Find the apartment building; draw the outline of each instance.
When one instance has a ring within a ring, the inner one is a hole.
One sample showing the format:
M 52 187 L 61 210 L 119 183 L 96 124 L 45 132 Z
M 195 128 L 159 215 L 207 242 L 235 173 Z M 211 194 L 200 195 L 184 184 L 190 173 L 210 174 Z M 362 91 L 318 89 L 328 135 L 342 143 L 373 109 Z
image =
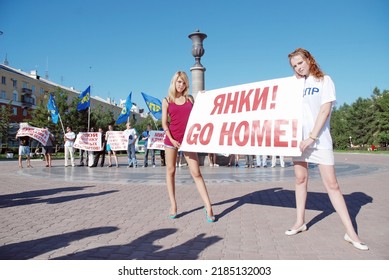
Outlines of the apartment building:
M 58 88 L 67 93 L 69 105 L 73 99 L 78 97 L 81 92 L 77 90 L 57 84 L 47 79 L 40 76 L 35 70 L 28 73 L 18 69 L 9 66 L 7 60 L 5 63 L 0 65 L 0 106 L 10 106 L 12 114 L 10 118 L 10 135 L 15 135 L 19 123 L 27 121 L 32 118 L 32 112 L 41 104 L 46 106 L 50 93 L 56 92 Z M 108 99 L 108 100 L 95 96 L 90 96 L 90 103 L 91 111 L 95 108 L 100 108 L 104 111 L 112 111 L 115 119 L 121 113 L 125 100 L 121 104 L 117 104 Z M 132 109 L 132 114 L 131 118 L 136 122 L 148 116 L 142 112 L 145 110 L 139 109 L 135 104 Z
M 49 93 L 56 92 L 58 87 L 60 89 L 67 93 L 69 102 L 78 97 L 80 93 L 80 91 L 57 84 L 38 75 L 37 71 L 32 71 L 29 73 L 16 69 L 4 64 L 0 64 L 0 76 L 1 80 L 0 85 L 0 106 L 11 106 L 12 115 L 10 121 L 18 123 L 31 118 L 31 113 L 39 104 L 47 104 Z M 101 106 L 103 110 L 109 110 L 113 112 L 115 117 L 119 115 L 122 109 L 120 105 L 98 98 L 91 96 L 91 109 L 98 106 Z

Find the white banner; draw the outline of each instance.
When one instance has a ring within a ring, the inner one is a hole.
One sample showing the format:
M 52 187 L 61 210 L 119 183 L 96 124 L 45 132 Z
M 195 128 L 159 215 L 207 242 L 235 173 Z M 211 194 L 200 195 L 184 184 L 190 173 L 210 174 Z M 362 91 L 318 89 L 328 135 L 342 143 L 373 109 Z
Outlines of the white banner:
M 151 130 L 149 133 L 149 137 L 147 145 L 147 149 L 151 149 L 164 150 L 164 144 L 165 132 L 163 131 L 159 131 Z
M 229 87 L 208 91 L 199 92 L 190 116 L 181 148 L 181 150 L 198 152 L 249 155 L 272 155 L 295 156 L 301 155 L 298 145 L 302 137 L 302 130 L 301 119 L 302 107 L 303 79 L 297 79 L 293 77 L 289 77 Z
M 79 132 L 77 135 L 75 142 L 73 146 L 74 148 L 89 151 L 102 151 L 101 142 L 102 133 L 100 132 Z
M 30 126 L 23 126 L 22 128 L 21 126 L 16 135 L 16 137 L 27 136 L 34 139 L 38 141 L 44 146 L 46 146 L 49 136 L 49 131 L 46 129 L 38 128 Z
M 106 133 L 106 137 L 108 137 L 107 144 L 109 144 L 111 148 L 111 150 L 116 151 L 123 150 L 127 151 L 128 144 L 128 140 L 124 134 L 124 131 L 107 131 Z

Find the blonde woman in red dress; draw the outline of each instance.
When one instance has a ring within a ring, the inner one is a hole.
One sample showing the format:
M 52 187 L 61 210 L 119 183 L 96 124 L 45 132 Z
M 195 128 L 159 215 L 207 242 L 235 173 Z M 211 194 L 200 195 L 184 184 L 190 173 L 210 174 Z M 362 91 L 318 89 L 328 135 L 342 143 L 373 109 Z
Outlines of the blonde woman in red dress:
M 166 178 L 168 193 L 171 205 L 169 216 L 172 220 L 177 217 L 177 204 L 175 194 L 175 179 L 177 154 L 182 142 L 187 124 L 193 105 L 193 97 L 189 95 L 189 80 L 185 72 L 179 71 L 174 74 L 171 81 L 167 97 L 163 99 L 162 110 L 162 127 L 166 134 L 164 142 L 165 148 L 166 172 Z M 208 222 L 214 222 L 215 218 L 205 183 L 199 167 L 199 161 L 197 153 L 193 152 L 183 152 L 189 167 L 189 169 L 205 207 L 204 208 L 205 215 Z

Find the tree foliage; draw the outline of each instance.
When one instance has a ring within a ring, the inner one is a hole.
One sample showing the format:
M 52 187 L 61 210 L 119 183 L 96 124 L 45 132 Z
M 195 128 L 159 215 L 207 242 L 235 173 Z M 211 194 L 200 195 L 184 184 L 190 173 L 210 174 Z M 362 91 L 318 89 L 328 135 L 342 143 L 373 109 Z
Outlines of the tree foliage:
M 8 135 L 10 124 L 10 120 L 12 112 L 11 109 L 11 105 L 12 101 L 10 101 L 8 105 L 2 105 L 0 108 L 0 143 L 7 143 L 8 141 Z
M 339 149 L 345 149 L 351 146 L 369 146 L 373 144 L 376 146 L 387 147 L 389 143 L 389 91 L 385 89 L 382 93 L 378 88 L 374 88 L 371 98 L 358 98 L 355 102 L 350 105 L 344 104 L 344 105 L 334 109 L 331 119 L 331 134 L 333 138 L 334 148 Z

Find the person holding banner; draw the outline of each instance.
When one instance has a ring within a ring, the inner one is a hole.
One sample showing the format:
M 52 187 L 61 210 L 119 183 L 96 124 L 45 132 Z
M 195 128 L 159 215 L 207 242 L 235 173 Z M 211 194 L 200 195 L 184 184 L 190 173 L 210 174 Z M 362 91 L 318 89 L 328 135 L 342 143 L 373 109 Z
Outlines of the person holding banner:
M 86 157 L 86 166 L 88 166 L 88 164 L 89 152 L 85 150 L 81 149 L 79 150 L 80 158 L 80 162 L 78 166 L 79 167 L 83 167 L 85 165 L 84 162 L 84 157 Z M 82 132 L 86 131 L 86 129 L 84 128 L 82 128 Z M 92 127 L 90 131 L 93 132 L 94 130 Z
M 106 143 L 105 136 L 103 128 L 99 127 L 97 131 L 101 133 L 101 150 L 97 152 L 94 153 L 94 159 L 93 164 L 88 167 L 92 168 L 97 167 L 101 155 L 102 158 L 100 164 L 101 167 L 104 167 L 105 155 Z
M 25 154 L 26 157 L 26 161 L 28 169 L 33 167 L 30 165 L 30 137 L 26 136 L 17 136 L 16 139 L 19 139 L 19 145 L 18 158 L 19 168 L 23 168 L 22 163 L 22 158 Z
M 165 150 L 163 149 L 161 149 L 160 152 L 161 166 L 166 166 L 165 159 Z M 161 127 L 158 128 L 159 131 L 163 131 L 163 128 Z
M 46 145 L 43 146 L 42 152 L 44 156 L 46 163 L 46 167 L 52 167 L 52 154 L 54 150 L 53 146 L 54 144 L 55 138 L 53 134 L 49 131 L 48 130 L 49 136 Z M 47 126 L 45 129 L 49 130 L 48 129 Z
M 166 177 L 168 193 L 171 205 L 169 218 L 174 219 L 177 217 L 177 204 L 175 194 L 175 180 L 177 153 L 183 140 L 187 124 L 193 105 L 193 97 L 189 95 L 189 80 L 185 72 L 178 71 L 173 76 L 169 87 L 168 96 L 163 100 L 162 109 L 162 125 L 166 135 L 164 140 L 166 164 Z M 193 152 L 184 152 L 185 157 L 196 186 L 205 206 L 204 210 L 207 221 L 212 223 L 216 220 L 213 212 L 211 203 L 205 183 L 199 167 L 199 161 L 197 153 Z
M 307 226 L 305 223 L 305 208 L 307 197 L 308 173 L 308 163 L 314 163 L 318 165 L 323 184 L 329 196 L 331 203 L 338 214 L 346 230 L 344 240 L 350 243 L 356 248 L 360 250 L 369 250 L 368 246 L 362 242 L 354 229 L 344 198 L 337 181 L 334 165 L 334 158 L 332 140 L 330 132 L 330 121 L 332 106 L 336 102 L 335 87 L 331 78 L 323 73 L 319 66 L 310 52 L 301 48 L 299 48 L 288 55 L 289 62 L 294 71 L 295 76 L 299 79 L 305 79 L 305 83 L 303 95 L 303 139 L 299 145 L 302 155 L 298 157 L 293 157 L 296 184 L 295 189 L 297 217 L 295 224 L 284 233 L 290 236 L 307 230 Z
M 115 160 L 116 165 L 117 169 L 119 167 L 118 163 L 118 159 L 115 151 L 111 149 L 111 148 L 109 144 L 106 144 L 106 149 L 108 153 L 108 159 L 109 163 L 107 167 L 112 167 L 112 154 Z M 108 143 L 109 133 L 111 131 L 113 131 L 113 126 L 111 125 L 108 126 L 108 131 L 106 133 L 106 140 Z

